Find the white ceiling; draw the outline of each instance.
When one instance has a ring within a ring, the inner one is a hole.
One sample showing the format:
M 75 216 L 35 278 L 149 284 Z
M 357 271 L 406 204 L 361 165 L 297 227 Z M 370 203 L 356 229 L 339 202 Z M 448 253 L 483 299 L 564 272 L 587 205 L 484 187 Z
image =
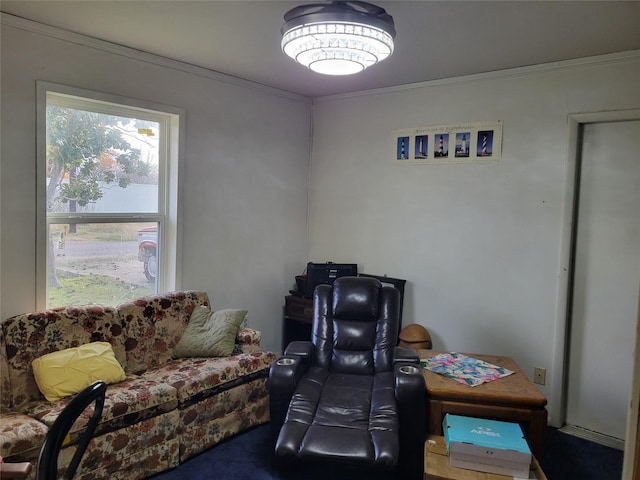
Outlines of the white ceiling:
M 372 1 L 394 17 L 397 32 L 395 52 L 389 59 L 355 76 L 332 77 L 316 74 L 296 64 L 280 51 L 280 31 L 285 13 L 295 6 L 312 3 L 325 3 L 318 0 L 284 1 L 147 0 L 143 1 L 2 1 L 0 8 L 4 12 L 118 44 L 311 97 L 405 84 L 610 53 L 640 49 L 640 1 L 515 1 Z

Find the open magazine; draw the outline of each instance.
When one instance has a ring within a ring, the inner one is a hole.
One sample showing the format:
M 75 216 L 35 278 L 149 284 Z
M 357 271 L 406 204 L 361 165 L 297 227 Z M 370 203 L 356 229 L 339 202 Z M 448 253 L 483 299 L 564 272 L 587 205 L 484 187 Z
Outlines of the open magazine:
M 443 353 L 421 360 L 421 364 L 424 368 L 464 384 L 471 386 L 475 386 L 507 376 L 515 372 L 508 369 L 491 364 L 485 361 L 454 352 Z

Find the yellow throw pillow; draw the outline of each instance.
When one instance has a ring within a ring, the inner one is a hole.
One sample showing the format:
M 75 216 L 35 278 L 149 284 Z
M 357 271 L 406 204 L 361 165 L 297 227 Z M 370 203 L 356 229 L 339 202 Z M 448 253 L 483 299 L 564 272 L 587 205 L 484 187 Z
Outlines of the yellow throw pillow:
M 108 384 L 116 383 L 122 381 L 126 378 L 125 372 L 115 357 L 111 344 L 106 342 L 94 342 L 80 346 L 50 353 L 36 359 L 32 362 L 32 366 L 36 382 L 40 390 L 47 400 L 52 402 L 77 393 L 96 381 L 103 381 Z

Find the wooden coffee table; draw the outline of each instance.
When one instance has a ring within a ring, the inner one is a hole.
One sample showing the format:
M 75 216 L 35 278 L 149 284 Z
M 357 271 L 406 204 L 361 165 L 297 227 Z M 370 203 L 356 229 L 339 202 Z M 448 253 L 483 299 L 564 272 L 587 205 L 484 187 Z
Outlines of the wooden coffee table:
M 538 458 L 542 458 L 544 448 L 547 425 L 547 400 L 510 357 L 479 354 L 464 354 L 508 369 L 515 372 L 506 377 L 473 387 L 468 386 L 423 368 L 429 405 L 429 434 L 442 435 L 442 421 L 446 413 L 459 415 L 494 419 L 528 424 L 528 431 L 525 430 L 525 436 L 534 455 Z M 418 350 L 421 360 L 444 352 L 428 350 Z

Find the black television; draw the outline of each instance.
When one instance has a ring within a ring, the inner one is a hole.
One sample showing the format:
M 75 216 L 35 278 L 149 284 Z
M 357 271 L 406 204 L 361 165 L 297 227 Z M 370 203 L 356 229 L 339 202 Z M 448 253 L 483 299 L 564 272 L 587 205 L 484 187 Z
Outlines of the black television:
M 314 290 L 317 285 L 324 284 L 332 285 L 335 279 L 345 276 L 358 276 L 357 264 L 333 263 L 334 262 L 320 263 L 315 263 L 309 262 L 307 265 L 303 296 L 307 298 L 312 298 Z

